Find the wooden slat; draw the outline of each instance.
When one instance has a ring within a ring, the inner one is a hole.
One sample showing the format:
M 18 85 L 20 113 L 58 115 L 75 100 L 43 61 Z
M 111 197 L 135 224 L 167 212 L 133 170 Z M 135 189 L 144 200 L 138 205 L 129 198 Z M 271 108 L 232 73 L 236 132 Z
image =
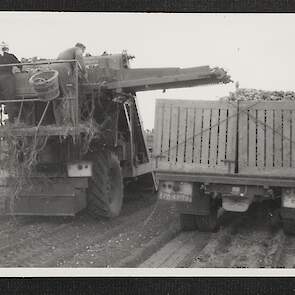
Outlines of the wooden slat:
M 170 141 L 170 162 L 174 164 L 176 163 L 176 159 L 179 146 L 178 145 L 178 135 L 179 107 L 177 106 L 172 106 L 171 121 Z
M 256 169 L 256 110 L 250 109 L 248 113 L 249 113 L 249 162 L 248 167 L 254 169 Z
M 186 136 L 187 140 L 186 148 L 185 152 L 186 156 L 186 162 L 188 163 L 192 163 L 193 157 L 193 153 L 192 155 L 193 149 L 193 144 L 194 126 L 194 121 L 195 109 L 191 108 L 188 108 L 188 113 L 187 128 L 187 132 Z
M 217 109 L 215 108 L 225 109 L 232 108 L 232 103 L 230 104 L 226 103 L 228 102 L 218 101 L 196 100 L 191 100 L 169 99 L 158 99 L 157 101 L 165 104 L 165 105 L 169 104 L 170 105 L 179 106 L 187 108 L 206 109 Z
M 224 160 L 225 160 L 226 136 L 226 131 L 227 117 L 227 113 L 226 109 L 221 109 L 220 112 L 220 117 L 219 130 L 220 128 L 219 134 L 218 157 L 218 164 L 220 165 L 224 165 L 223 159 Z
M 210 158 L 209 160 L 210 166 L 216 166 L 217 158 L 217 151 L 218 133 L 218 125 L 219 113 L 219 109 L 212 109 L 211 126 L 211 133 L 210 152 Z
M 154 133 L 153 148 L 153 155 L 158 156 L 156 155 L 160 155 L 161 151 L 161 147 L 163 132 L 163 122 L 164 106 L 162 103 L 156 102 L 155 113 L 155 118 L 154 129 L 159 131 Z
M 273 130 L 274 118 L 273 114 L 273 110 L 272 109 L 266 111 L 266 169 L 272 169 L 273 167 L 274 152 L 273 143 L 274 135 Z
M 230 108 L 228 111 L 228 122 L 227 139 L 227 143 L 226 147 L 227 151 L 227 160 L 234 161 L 235 161 L 236 156 L 235 153 L 236 149 L 236 145 L 237 123 L 237 109 L 235 108 Z M 230 165 L 231 169 L 230 173 L 231 172 L 233 173 L 235 169 L 235 163 L 233 163 Z
M 186 134 L 187 116 L 187 108 L 182 107 L 180 108 L 179 121 L 179 127 L 178 146 L 177 164 L 183 164 L 184 162 L 185 154 L 185 145 L 187 144 L 186 139 Z
M 201 141 L 202 115 L 202 109 L 200 109 L 196 108 L 195 121 L 195 125 L 194 144 L 194 163 L 199 164 L 200 162 L 200 153 Z
M 291 138 L 290 134 L 291 126 L 291 121 L 290 123 L 291 117 L 290 110 L 284 110 L 283 113 L 283 156 L 283 167 L 288 168 L 286 167 L 290 167 L 290 142 Z
M 243 169 L 243 167 L 247 167 L 248 165 L 248 119 L 248 115 L 247 111 L 245 112 L 240 112 L 239 117 L 239 169 Z
M 161 152 L 163 157 L 160 159 L 158 160 L 161 161 L 167 161 L 169 156 L 169 142 L 170 124 L 171 106 L 172 105 L 167 104 L 164 106 L 164 110 L 163 129 L 162 146 L 162 150 Z
M 279 110 L 275 110 L 275 133 L 275 146 L 274 150 L 275 158 L 275 167 L 278 168 L 282 167 L 282 119 L 281 115 L 282 113 L 280 108 Z
M 265 114 L 264 109 L 262 110 L 258 110 L 257 127 L 257 165 L 259 169 L 264 169 L 264 156 L 265 136 Z
M 211 136 L 210 124 L 211 110 L 209 109 L 205 109 L 203 113 L 203 122 L 202 141 L 201 162 L 202 164 L 207 165 L 208 165 L 209 146 L 210 134 Z

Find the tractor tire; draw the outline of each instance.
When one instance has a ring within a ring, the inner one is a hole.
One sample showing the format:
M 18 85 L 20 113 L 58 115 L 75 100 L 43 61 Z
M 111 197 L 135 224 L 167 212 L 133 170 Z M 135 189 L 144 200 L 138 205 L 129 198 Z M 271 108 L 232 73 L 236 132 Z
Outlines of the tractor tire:
M 188 214 L 180 214 L 179 219 L 180 217 L 180 225 L 182 230 L 185 231 L 192 231 L 197 229 L 196 221 L 195 216 L 196 215 Z
M 282 224 L 283 222 L 283 230 L 286 235 L 295 235 L 295 220 L 289 219 L 283 219 Z
M 120 214 L 123 202 L 123 183 L 122 174 L 121 170 L 120 163 L 116 155 L 108 151 L 103 152 L 98 153 L 100 154 L 91 155 L 87 158 L 91 160 L 93 164 L 92 172 L 93 174 L 89 181 L 87 192 L 87 208 L 89 213 L 96 218 L 101 217 L 114 218 Z
M 202 232 L 214 232 L 218 231 L 219 227 L 218 218 L 218 208 L 215 206 L 214 206 L 210 208 L 210 213 L 207 215 L 196 215 L 195 218 L 198 230 Z

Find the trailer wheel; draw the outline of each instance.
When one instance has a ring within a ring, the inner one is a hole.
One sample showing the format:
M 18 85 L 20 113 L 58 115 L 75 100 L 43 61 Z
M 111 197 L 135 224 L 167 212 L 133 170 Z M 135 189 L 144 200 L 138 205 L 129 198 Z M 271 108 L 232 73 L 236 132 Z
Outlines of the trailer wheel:
M 291 219 L 283 219 L 283 230 L 286 235 L 295 235 L 295 221 Z
M 100 152 L 99 154 L 93 155 L 93 154 L 89 157 L 93 163 L 93 176 L 89 179 L 89 183 L 87 191 L 87 200 L 88 202 L 87 207 L 90 214 L 95 217 L 99 217 L 101 216 L 111 218 L 115 217 L 119 215 L 122 207 L 123 199 L 123 185 L 122 174 L 120 164 L 117 156 L 107 150 L 106 152 Z
M 197 228 L 196 222 L 195 215 L 189 214 L 180 214 L 180 225 L 182 230 L 185 231 L 189 231 L 196 230 Z
M 218 216 L 217 211 L 218 213 L 218 207 L 216 206 L 212 206 L 210 209 L 210 213 L 207 215 L 196 215 L 195 218 L 198 229 L 202 232 L 213 232 L 217 231 L 219 227 L 218 220 Z

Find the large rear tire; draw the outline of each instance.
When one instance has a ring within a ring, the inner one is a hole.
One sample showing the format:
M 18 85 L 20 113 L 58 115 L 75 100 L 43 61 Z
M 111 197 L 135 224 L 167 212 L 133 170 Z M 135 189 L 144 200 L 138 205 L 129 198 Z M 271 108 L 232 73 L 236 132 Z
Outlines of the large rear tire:
M 123 183 L 122 174 L 121 170 L 120 163 L 116 155 L 111 152 L 107 151 L 102 151 L 97 154 L 91 154 L 88 158 L 92 161 L 93 165 L 93 170 L 92 168 L 93 176 L 89 179 L 89 183 L 87 191 L 87 207 L 90 214 L 95 217 L 99 217 L 101 216 L 110 218 L 114 218 L 120 214 L 123 202 Z

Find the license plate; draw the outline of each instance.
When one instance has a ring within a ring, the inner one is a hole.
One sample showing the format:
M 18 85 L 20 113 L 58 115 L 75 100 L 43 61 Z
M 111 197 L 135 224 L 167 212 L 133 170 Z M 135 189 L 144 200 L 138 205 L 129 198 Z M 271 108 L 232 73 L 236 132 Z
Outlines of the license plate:
M 185 194 L 181 193 L 168 192 L 164 192 L 160 191 L 159 194 L 159 199 L 164 200 L 171 201 L 188 202 L 192 202 L 192 195 Z

